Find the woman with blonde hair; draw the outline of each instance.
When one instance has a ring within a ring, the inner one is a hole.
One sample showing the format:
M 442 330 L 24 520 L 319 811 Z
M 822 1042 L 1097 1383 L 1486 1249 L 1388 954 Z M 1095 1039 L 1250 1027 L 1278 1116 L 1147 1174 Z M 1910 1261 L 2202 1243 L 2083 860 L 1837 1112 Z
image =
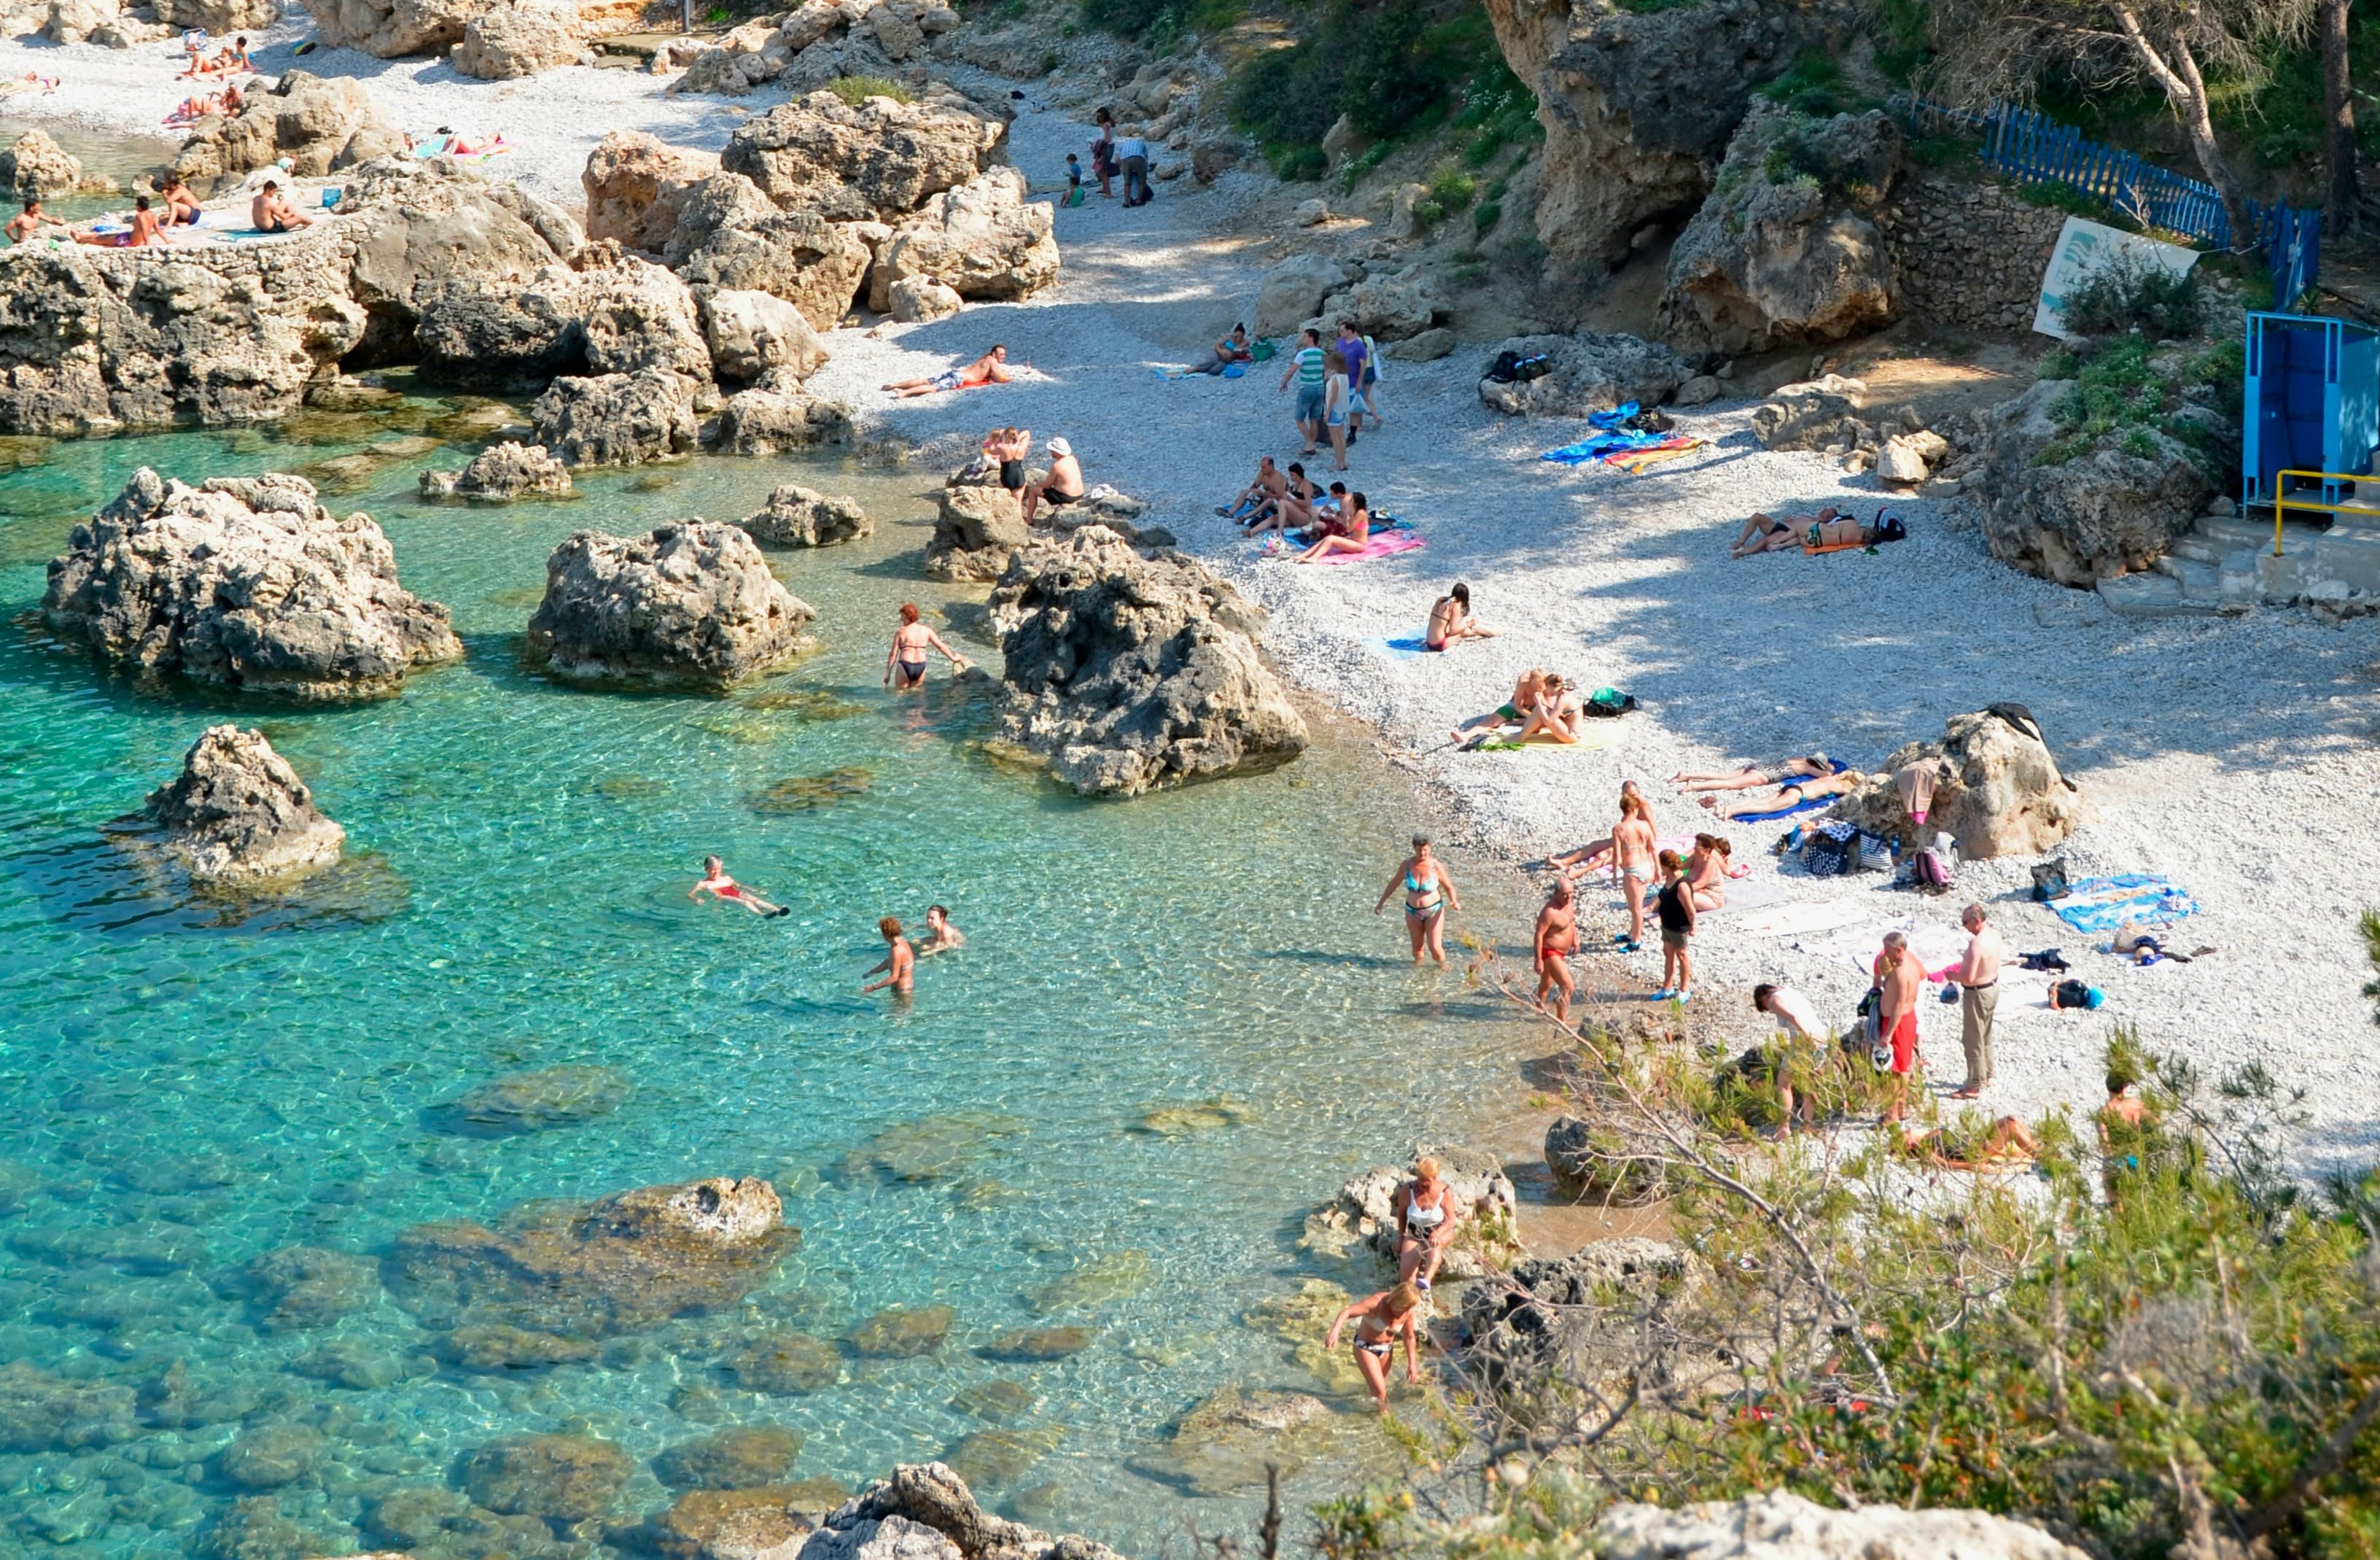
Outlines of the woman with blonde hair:
M 1351 1320 L 1355 1322 L 1354 1345 L 1356 1363 L 1381 1412 L 1387 1411 L 1390 1364 L 1400 1338 L 1405 1347 L 1408 1383 L 1419 1385 L 1419 1312 L 1423 1296 L 1418 1286 L 1409 1282 L 1402 1282 L 1390 1290 L 1375 1294 L 1346 1306 L 1332 1322 L 1325 1339 L 1326 1350 L 1335 1352 L 1342 1330 Z
M 1436 1158 L 1424 1156 L 1415 1164 L 1412 1178 L 1400 1187 L 1391 1207 L 1397 1234 L 1397 1262 L 1400 1280 L 1414 1283 L 1422 1293 L 1428 1293 L 1451 1243 L 1461 1210 Z
M 1412 851 L 1396 876 L 1392 876 L 1375 905 L 1376 916 L 1402 884 L 1404 894 L 1404 914 L 1415 963 L 1419 964 L 1426 954 L 1442 967 L 1448 963 L 1443 942 L 1446 912 L 1461 908 L 1455 886 L 1432 854 L 1432 842 L 1427 835 L 1413 835 Z

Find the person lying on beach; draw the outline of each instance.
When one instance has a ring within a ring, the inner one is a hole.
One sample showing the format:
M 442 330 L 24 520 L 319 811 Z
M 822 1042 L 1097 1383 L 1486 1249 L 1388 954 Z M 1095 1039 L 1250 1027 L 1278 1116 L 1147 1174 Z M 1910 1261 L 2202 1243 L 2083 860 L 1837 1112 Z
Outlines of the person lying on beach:
M 938 904 L 929 907 L 926 916 L 927 932 L 914 946 L 917 957 L 921 957 L 945 951 L 952 951 L 965 945 L 965 935 L 949 920 L 947 908 Z
M 1767 765 L 1749 765 L 1733 770 L 1718 772 L 1676 772 L 1669 778 L 1671 784 L 1687 792 L 1750 789 L 1762 786 L 1779 786 L 1800 777 L 1823 777 L 1832 773 L 1832 764 L 1822 751 L 1808 755 L 1789 757 Z
M 1723 819 L 1775 811 L 1798 805 L 1805 800 L 1850 794 L 1865 784 L 1866 777 L 1852 770 L 1840 774 L 1792 781 L 1779 786 L 1773 794 L 1764 796 L 1747 793 L 1723 798 L 1707 794 L 1700 798 L 1701 804 Z
M 293 232 L 310 225 L 311 219 L 300 214 L 280 193 L 278 181 L 268 179 L 251 202 L 252 225 L 261 233 L 274 234 Z
M 1747 518 L 1736 542 L 1730 548 L 1730 558 L 1741 559 L 1764 552 L 1786 550 L 1802 546 L 1810 527 L 1834 521 L 1840 512 L 1830 505 L 1813 516 L 1773 516 L 1756 512 Z
M 904 934 L 902 924 L 897 919 L 887 917 L 880 920 L 880 933 L 890 946 L 886 958 L 864 973 L 870 975 L 884 973 L 884 980 L 863 985 L 862 995 L 890 987 L 899 995 L 913 994 L 916 952 Z
M 918 608 L 914 603 L 903 603 L 899 609 L 900 624 L 889 647 L 883 679 L 884 686 L 892 687 L 897 673 L 899 690 L 923 687 L 930 652 L 939 652 L 951 663 L 953 676 L 967 666 L 969 663 L 942 641 L 935 631 L 922 624 Z
M 1081 466 L 1073 452 L 1069 441 L 1062 437 L 1051 437 L 1045 445 L 1053 458 L 1042 483 L 1028 486 L 1025 491 L 1023 518 L 1029 527 L 1033 522 L 1037 508 L 1045 506 L 1052 509 L 1062 507 L 1081 498 L 1087 490 Z
M 962 369 L 947 370 L 929 377 L 888 383 L 880 389 L 896 394 L 897 398 L 911 398 L 942 392 L 966 390 L 990 384 L 1011 383 L 1012 376 L 1005 367 L 1007 354 L 1004 345 L 995 344 L 989 351 Z
M 2015 1116 L 2003 1115 L 1995 1122 L 1981 1140 L 1950 1128 L 1937 1127 L 1920 1130 L 1914 1123 L 1901 1122 L 1896 1152 L 1937 1167 L 1970 1172 L 1983 1172 L 2032 1161 L 2039 1157 L 2042 1145 Z
M 1287 491 L 1288 482 L 1269 455 L 1260 457 L 1255 479 L 1227 506 L 1218 506 L 1215 512 L 1219 517 L 1233 519 L 1244 524 L 1251 524 L 1262 518 L 1268 506 Z
M 457 158 L 489 154 L 508 149 L 501 133 L 491 139 L 475 140 L 467 134 L 453 131 L 449 127 L 437 127 L 434 136 L 443 142 L 435 154 Z M 418 150 L 407 135 L 408 150 Z
M 1246 326 L 1236 323 L 1229 335 L 1217 341 L 1212 347 L 1209 359 L 1192 368 L 1189 372 L 1207 375 L 1220 375 L 1226 367 L 1233 363 L 1248 363 L 1254 360 Z
M 1525 713 L 1536 705 L 1548 675 L 1542 668 L 1531 667 L 1523 672 L 1517 679 L 1510 701 L 1495 710 L 1466 721 L 1450 731 L 1449 740 L 1462 746 L 1494 738 L 1505 725 L 1524 722 Z
M 1414 962 L 1419 964 L 1426 954 L 1442 967 L 1447 964 L 1442 933 L 1448 910 L 1460 908 L 1459 898 L 1451 879 L 1433 857 L 1431 838 L 1422 834 L 1412 836 L 1412 854 L 1384 889 L 1375 906 L 1377 916 L 1402 884 L 1404 896 L 1404 912 Z
M 1471 612 L 1470 593 L 1466 583 L 1458 581 L 1431 606 L 1424 638 L 1425 648 L 1434 652 L 1442 652 L 1465 640 L 1485 640 L 1498 637 L 1498 631 L 1486 627 Z
M 1335 1353 L 1341 1334 L 1350 1321 L 1355 1322 L 1354 1344 L 1356 1363 L 1380 1413 L 1388 1411 L 1389 1371 L 1400 1338 L 1405 1348 L 1408 1382 L 1419 1385 L 1418 1313 L 1423 1295 L 1412 1283 L 1401 1283 L 1389 1291 L 1377 1293 L 1346 1306 L 1333 1321 L 1325 1338 L 1326 1351 Z
M 1558 1022 L 1566 1022 L 1569 1003 L 1575 986 L 1567 959 L 1577 948 L 1576 912 L 1573 893 L 1567 879 L 1557 878 L 1537 918 L 1535 932 L 1534 957 L 1539 980 L 1535 1000 L 1544 1006 L 1549 993 L 1553 993 L 1553 1013 Z
M 1370 518 L 1366 497 L 1362 493 L 1350 492 L 1345 496 L 1340 517 L 1322 536 L 1294 560 L 1299 563 L 1311 563 L 1334 555 L 1363 555 L 1369 542 Z
M 169 173 L 163 177 L 159 193 L 166 204 L 164 219 L 168 225 L 198 225 L 201 219 L 202 208 L 198 198 L 178 174 Z
M 70 231 L 68 223 L 43 211 L 40 197 L 26 200 L 20 213 L 6 225 L 6 233 L 13 244 L 22 244 L 30 241 L 42 225 L 53 225 Z
M 764 917 L 781 917 L 790 914 L 789 909 L 776 905 L 745 888 L 725 873 L 722 858 L 712 854 L 703 860 L 704 877 L 688 893 L 689 899 L 696 898 L 708 892 L 718 901 L 735 904 Z
M 150 197 L 140 196 L 136 198 L 129 232 L 107 234 L 85 230 L 72 230 L 71 236 L 76 243 L 97 247 L 141 248 L 150 244 L 166 245 L 170 243 L 158 214 L 152 211 Z

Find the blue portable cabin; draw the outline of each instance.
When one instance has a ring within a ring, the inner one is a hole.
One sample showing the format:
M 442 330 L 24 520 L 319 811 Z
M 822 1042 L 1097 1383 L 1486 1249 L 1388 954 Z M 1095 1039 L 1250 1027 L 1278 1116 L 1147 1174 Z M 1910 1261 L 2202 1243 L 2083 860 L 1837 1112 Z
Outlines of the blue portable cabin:
M 2247 316 L 2243 413 L 2243 505 L 2271 506 L 2279 493 L 2278 473 L 2286 469 L 2369 475 L 2380 440 L 2380 331 L 2335 318 L 2258 311 Z M 2293 480 L 2289 489 L 2326 502 L 2342 502 L 2352 483 Z

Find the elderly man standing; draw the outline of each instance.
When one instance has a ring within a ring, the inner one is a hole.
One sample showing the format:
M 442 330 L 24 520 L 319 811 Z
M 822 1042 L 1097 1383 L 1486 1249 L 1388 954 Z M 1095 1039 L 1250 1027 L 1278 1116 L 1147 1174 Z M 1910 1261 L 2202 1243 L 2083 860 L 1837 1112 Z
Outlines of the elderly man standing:
M 1904 933 L 1896 931 L 1886 935 L 1872 972 L 1879 994 L 1877 1035 L 1879 1042 L 1888 1048 L 1893 1097 L 1882 1118 L 1887 1123 L 1898 1121 L 1905 1112 L 1918 1063 L 1919 1040 L 1917 1005 L 1925 973 L 1916 957 L 1909 950 Z
M 1961 912 L 1961 924 L 1970 936 L 1965 953 L 1951 979 L 1961 987 L 1961 1039 L 1967 1077 L 1954 1098 L 1973 1100 L 1993 1079 L 1994 1062 L 1992 1044 L 1998 978 L 2003 956 L 2001 933 L 1989 924 L 1981 905 L 1970 904 Z

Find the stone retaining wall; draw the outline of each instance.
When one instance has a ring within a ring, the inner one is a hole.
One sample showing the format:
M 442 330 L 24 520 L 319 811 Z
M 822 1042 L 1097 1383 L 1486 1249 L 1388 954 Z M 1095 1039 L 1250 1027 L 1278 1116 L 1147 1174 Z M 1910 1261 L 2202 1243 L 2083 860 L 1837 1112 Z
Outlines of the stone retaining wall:
M 1877 222 L 1899 274 L 1901 309 L 1937 324 L 1990 332 L 2022 332 L 2031 327 L 2043 275 L 2067 213 L 2030 203 L 1997 181 L 1943 170 L 1910 169 L 1898 182 Z

